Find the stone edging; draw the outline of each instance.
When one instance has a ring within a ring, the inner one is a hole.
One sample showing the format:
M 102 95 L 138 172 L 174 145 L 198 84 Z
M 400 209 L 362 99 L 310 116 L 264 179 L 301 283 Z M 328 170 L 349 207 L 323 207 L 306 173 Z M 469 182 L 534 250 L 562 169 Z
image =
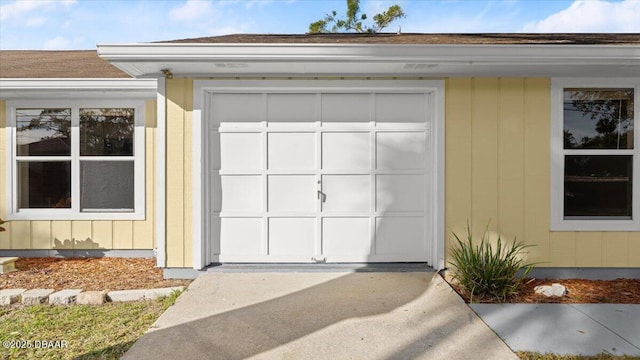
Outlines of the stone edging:
M 80 289 L 67 289 L 56 292 L 52 289 L 34 289 L 30 290 L 22 289 L 4 289 L 0 290 L 0 306 L 5 306 L 17 303 L 22 303 L 23 305 L 46 304 L 62 305 L 77 304 L 99 305 L 108 302 L 125 302 L 157 299 L 157 298 L 169 296 L 175 291 L 184 291 L 184 286 L 163 288 L 108 291 L 84 291 Z

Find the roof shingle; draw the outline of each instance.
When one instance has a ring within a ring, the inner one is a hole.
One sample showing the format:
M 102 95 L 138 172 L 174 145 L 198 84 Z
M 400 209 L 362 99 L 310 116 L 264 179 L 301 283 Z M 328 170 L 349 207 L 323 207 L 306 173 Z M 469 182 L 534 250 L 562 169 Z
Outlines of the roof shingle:
M 131 77 L 106 61 L 100 58 L 95 50 L 63 51 L 8 51 L 0 51 L 0 78 L 129 78 Z
M 210 37 L 206 37 L 165 41 L 159 43 L 295 43 L 327 43 L 334 44 L 338 43 L 353 44 L 417 44 L 434 45 L 441 44 L 453 45 L 457 44 L 464 45 L 490 45 L 497 44 L 511 45 L 524 44 L 551 45 L 555 44 L 560 45 L 623 45 L 640 44 L 640 34 L 589 34 L 585 33 L 579 34 L 529 34 L 525 33 L 511 34 L 504 33 L 466 34 L 421 34 L 415 33 L 397 34 L 393 33 L 363 34 L 340 34 L 238 34 Z

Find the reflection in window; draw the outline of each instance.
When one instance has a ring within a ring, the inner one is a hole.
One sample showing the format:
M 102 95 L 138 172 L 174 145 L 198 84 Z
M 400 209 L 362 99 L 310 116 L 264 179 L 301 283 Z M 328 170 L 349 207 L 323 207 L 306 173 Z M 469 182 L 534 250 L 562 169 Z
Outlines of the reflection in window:
M 68 156 L 71 152 L 70 142 L 71 122 L 71 109 L 17 109 L 16 114 L 16 143 L 18 156 Z
M 634 89 L 564 89 L 564 149 L 633 149 L 633 127 Z
M 134 115 L 134 109 L 128 108 L 92 109 L 80 108 L 80 156 L 133 156 Z
M 19 161 L 17 165 L 18 177 L 19 195 L 18 208 L 71 208 L 71 161 L 65 161 L 38 162 L 32 161 L 26 162 Z
M 632 215 L 632 155 L 569 155 L 565 157 L 564 192 L 564 218 L 577 216 L 598 217 L 614 217 L 624 219 L 630 219 Z

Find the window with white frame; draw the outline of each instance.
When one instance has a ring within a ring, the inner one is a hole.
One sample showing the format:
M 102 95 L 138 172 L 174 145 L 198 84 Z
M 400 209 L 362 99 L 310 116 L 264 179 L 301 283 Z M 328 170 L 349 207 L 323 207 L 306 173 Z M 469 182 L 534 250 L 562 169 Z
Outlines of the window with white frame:
M 636 133 L 634 126 L 635 115 L 638 111 L 638 85 L 624 81 L 607 83 L 570 80 L 555 80 L 552 87 L 552 199 L 552 230 L 630 230 L 640 228 L 638 173 L 640 160 L 637 148 Z
M 90 101 L 68 104 L 45 101 L 9 102 L 8 110 L 9 128 L 8 137 L 10 164 L 11 169 L 8 173 L 10 219 L 139 219 L 144 217 L 144 116 L 142 103 L 125 101 L 104 102 Z

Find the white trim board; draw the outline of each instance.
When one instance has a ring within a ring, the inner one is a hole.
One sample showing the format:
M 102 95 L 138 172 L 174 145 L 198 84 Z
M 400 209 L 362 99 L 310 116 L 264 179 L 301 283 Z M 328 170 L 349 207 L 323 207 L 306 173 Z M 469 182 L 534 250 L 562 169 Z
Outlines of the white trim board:
M 130 75 L 137 77 L 154 77 L 160 75 L 162 69 L 170 69 L 175 76 L 192 77 L 217 76 L 271 76 L 276 75 L 297 76 L 427 76 L 431 77 L 450 76 L 504 76 L 527 77 L 576 76 L 627 77 L 640 72 L 640 47 L 635 45 L 544 45 L 540 44 L 508 45 L 396 44 L 299 44 L 191 43 L 131 43 L 127 44 L 98 44 L 98 55 Z
M 159 78 L 157 82 L 157 107 L 156 114 L 157 118 L 156 127 L 157 125 L 155 156 L 156 161 L 155 188 L 155 248 L 156 262 L 158 267 L 166 267 L 166 167 L 166 82 L 165 78 Z
M 444 104 L 444 81 L 426 81 L 418 80 L 396 81 L 353 81 L 349 80 L 331 81 L 291 81 L 285 80 L 263 81 L 242 81 L 198 80 L 194 82 L 193 141 L 193 235 L 193 269 L 200 269 L 210 263 L 210 237 L 207 225 L 207 204 L 209 197 L 207 193 L 206 162 L 202 155 L 208 145 L 206 139 L 207 134 L 205 120 L 207 92 L 212 91 L 237 92 L 267 92 L 271 91 L 292 93 L 306 91 L 326 91 L 345 92 L 354 91 L 378 92 L 391 91 L 406 92 L 417 91 L 430 92 L 434 94 L 432 107 L 434 119 L 431 126 L 433 144 L 432 149 L 432 194 L 437 198 L 429 202 L 433 227 L 428 236 L 432 239 L 429 263 L 438 268 L 444 266 Z
M 151 99 L 155 97 L 157 86 L 156 79 L 122 79 L 110 78 L 104 79 L 94 78 L 45 79 L 39 78 L 6 78 L 0 80 L 0 99 L 30 99 L 36 97 L 54 99 L 102 98 Z

